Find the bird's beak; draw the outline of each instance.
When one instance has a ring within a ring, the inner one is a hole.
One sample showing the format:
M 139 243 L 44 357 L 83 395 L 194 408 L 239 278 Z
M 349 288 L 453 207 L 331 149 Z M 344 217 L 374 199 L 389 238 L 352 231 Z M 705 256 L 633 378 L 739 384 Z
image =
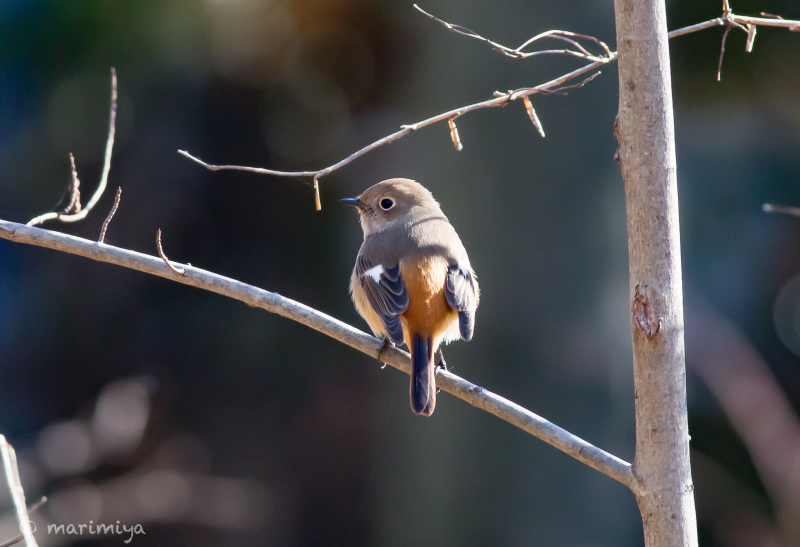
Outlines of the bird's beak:
M 345 199 L 340 199 L 339 201 L 345 204 L 361 209 L 363 208 L 365 204 L 358 198 L 343 198 Z

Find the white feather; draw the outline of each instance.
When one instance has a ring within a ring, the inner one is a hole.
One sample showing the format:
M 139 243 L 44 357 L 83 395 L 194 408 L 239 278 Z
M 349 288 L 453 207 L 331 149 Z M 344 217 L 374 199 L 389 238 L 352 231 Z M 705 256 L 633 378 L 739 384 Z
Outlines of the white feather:
M 366 271 L 365 274 L 373 279 L 376 283 L 380 283 L 380 276 L 383 274 L 384 270 L 381 265 L 378 265 Z

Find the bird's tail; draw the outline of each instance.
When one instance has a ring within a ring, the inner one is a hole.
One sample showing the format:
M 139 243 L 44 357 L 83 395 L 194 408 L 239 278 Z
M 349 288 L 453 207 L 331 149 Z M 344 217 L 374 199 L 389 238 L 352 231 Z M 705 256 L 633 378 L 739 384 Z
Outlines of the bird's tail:
M 411 407 L 414 413 L 428 416 L 433 413 L 436 401 L 435 371 L 433 355 L 434 351 L 431 339 L 413 333 L 410 348 L 411 352 L 412 368 L 410 391 Z

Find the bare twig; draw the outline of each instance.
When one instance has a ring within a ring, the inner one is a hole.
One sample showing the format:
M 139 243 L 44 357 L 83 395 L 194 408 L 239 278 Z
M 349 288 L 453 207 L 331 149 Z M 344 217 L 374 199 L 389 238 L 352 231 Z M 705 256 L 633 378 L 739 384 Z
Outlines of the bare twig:
M 185 276 L 185 269 L 175 267 L 172 263 L 166 256 L 163 250 L 161 240 L 161 231 L 160 227 L 157 231 L 157 236 L 156 240 L 158 253 L 166 265 L 175 273 L 181 276 Z
M 700 23 L 668 32 L 668 38 L 672 39 L 677 37 L 696 32 L 717 26 L 723 26 L 727 23 L 721 18 L 718 18 Z
M 401 129 L 366 146 L 340 161 L 322 169 L 314 171 L 283 171 L 236 165 L 217 165 L 209 164 L 183 150 L 178 152 L 211 171 L 228 170 L 243 171 L 266 175 L 304 178 L 309 176 L 315 180 L 315 194 L 318 193 L 318 180 L 372 150 L 395 141 L 418 129 L 480 109 L 501 106 L 536 93 L 554 93 L 577 87 L 581 87 L 597 76 L 599 72 L 579 84 L 561 87 L 565 83 L 617 59 L 617 53 L 610 50 L 605 43 L 593 37 L 557 30 L 545 32 L 530 39 L 517 48 L 510 48 L 481 36 L 467 28 L 448 23 L 426 12 L 415 5 L 416 9 L 453 32 L 482 41 L 504 54 L 516 58 L 525 58 L 546 53 L 562 53 L 594 61 L 560 77 L 535 87 L 522 88 L 504 93 L 495 92 L 493 99 L 476 103 L 451 110 L 410 125 L 402 125 Z M 746 25 L 783 27 L 793 31 L 800 30 L 800 21 L 783 20 L 768 16 L 759 18 L 734 15 L 730 10 L 724 10 L 723 17 L 714 19 L 670 32 L 667 37 L 672 38 L 718 26 L 728 26 L 727 33 L 732 25 L 747 30 Z M 550 50 L 525 53 L 521 50 L 535 41 L 546 37 L 551 37 L 570 43 L 576 50 Z M 605 56 L 594 56 L 572 38 L 584 39 L 595 43 L 603 49 Z
M 785 20 L 779 17 L 762 13 L 764 17 L 760 18 L 736 15 L 732 13 L 728 13 L 725 17 L 721 17 L 690 26 L 675 30 L 668 33 L 670 39 L 717 26 L 726 26 L 728 21 L 734 21 L 746 27 L 749 25 L 758 26 L 782 27 L 792 31 L 800 31 L 800 21 Z
M 786 28 L 791 31 L 796 32 L 800 32 L 800 20 L 787 20 L 776 15 L 762 14 L 766 17 L 754 17 L 735 15 L 731 13 L 728 17 L 730 20 L 743 25 L 749 25 L 766 26 Z
M 8 487 L 10 491 L 17 515 L 17 519 L 26 547 L 36 547 L 37 544 L 34 538 L 25 501 L 25 496 L 23 488 L 21 484 L 15 451 L 7 441 L 3 435 L 0 435 L 0 455 L 2 458 L 4 470 Z
M 103 244 L 107 229 L 109 224 L 116 212 L 118 208 L 121 197 L 121 187 L 118 187 L 114 203 L 107 217 L 103 223 L 98 241 L 98 243 Z
M 71 167 L 71 184 L 68 188 L 70 195 L 70 201 L 63 210 L 61 214 L 79 213 L 82 208 L 80 201 L 80 190 L 79 192 L 80 181 L 78 176 L 74 158 L 74 156 L 71 152 L 69 155 Z
M 550 89 L 522 88 L 515 90 L 510 90 L 505 93 L 497 91 L 494 92 L 493 96 L 500 97 L 510 94 L 511 100 L 515 100 L 520 97 L 524 98 L 528 96 L 521 93 L 531 90 L 537 90 L 536 93 L 544 95 L 551 95 L 555 94 L 562 95 L 567 95 L 566 90 L 581 88 L 597 77 L 603 72 L 598 71 L 576 84 L 555 87 Z
M 282 171 L 253 167 L 233 165 L 217 165 L 209 164 L 183 150 L 177 152 L 211 171 L 228 170 L 244 171 L 259 174 L 288 177 L 310 177 L 318 179 L 329 174 L 365 154 L 379 147 L 397 140 L 412 132 L 435 123 L 447 120 L 479 109 L 504 106 L 515 100 L 537 93 L 553 92 L 557 87 L 559 92 L 569 87 L 559 87 L 565 83 L 591 71 L 601 66 L 607 62 L 593 62 L 538 86 L 523 88 L 495 95 L 492 99 L 460 107 L 431 117 L 414 124 L 400 126 L 400 130 L 372 143 L 334 164 L 317 171 Z M 593 78 L 588 78 L 583 85 Z
M 29 514 L 35 512 L 46 503 L 47 503 L 48 499 L 46 496 L 42 496 L 41 498 L 29 506 L 28 506 L 27 510 Z
M 423 10 L 418 5 L 414 4 L 414 8 L 434 21 L 442 25 L 449 30 L 461 35 L 478 40 L 492 46 L 497 51 L 510 57 L 519 59 L 548 54 L 563 54 L 577 57 L 592 61 L 608 62 L 612 59 L 613 55 L 609 47 L 603 42 L 594 37 L 561 30 L 549 30 L 531 38 L 516 48 L 510 48 L 488 39 L 465 27 L 449 23 Z M 554 38 L 568 43 L 577 49 L 573 50 L 565 49 L 557 50 L 544 50 L 529 52 L 521 51 L 531 44 L 543 38 Z M 602 48 L 605 55 L 601 56 L 593 55 L 572 37 L 593 42 Z
M 449 117 L 448 122 L 449 128 L 452 142 L 457 151 L 462 151 L 463 147 L 462 143 L 461 143 L 457 128 L 455 124 L 455 120 L 456 116 L 454 116 L 450 118 Z
M 26 538 L 23 534 L 20 534 L 8 540 L 1 543 L 0 542 L 0 547 L 10 547 L 17 544 L 21 542 Z
M 747 26 L 748 34 L 745 49 L 747 53 L 752 52 L 753 45 L 757 30 L 757 25 L 748 24 Z
M 732 25 L 727 25 L 722 38 L 721 45 L 720 54 L 717 73 L 717 81 L 721 81 L 721 71 L 724 54 L 725 50 L 725 46 L 728 35 L 731 29 L 733 28 Z
M 0 543 L 0 547 L 9 547 L 18 543 L 22 542 L 25 538 L 24 534 L 20 534 L 2 543 Z M 28 514 L 35 512 L 37 510 L 49 500 L 44 496 L 27 508 Z
M 530 98 L 526 96 L 523 100 L 526 110 L 532 122 L 537 130 L 543 138 L 546 137 L 541 123 L 530 100 Z
M 81 210 L 76 211 L 74 214 L 69 214 L 54 212 L 45 213 L 30 220 L 27 224 L 31 226 L 39 225 L 46 221 L 55 219 L 65 222 L 75 222 L 84 219 L 97 203 L 103 194 L 106 188 L 110 169 L 111 159 L 115 135 L 115 125 L 117 105 L 117 79 L 115 70 L 112 66 L 111 71 L 111 102 L 108 134 L 105 151 L 103 168 L 98 187 L 85 207 Z
M 786 214 L 794 216 L 800 216 L 800 208 L 796 207 L 786 206 L 781 206 L 766 203 L 762 205 L 762 210 L 765 212 L 769 212 L 782 214 Z
M 411 370 L 409 354 L 394 347 L 384 348 L 383 342 L 345 323 L 303 304 L 265 290 L 188 265 L 185 276 L 175 276 L 160 258 L 108 245 L 103 245 L 74 236 L 0 220 L 0 238 L 49 248 L 137 270 L 233 298 L 255 307 L 259 307 L 305 325 L 407 373 Z M 526 409 L 493 393 L 448 372 L 437 370 L 437 386 L 474 406 L 485 410 L 548 443 L 578 460 L 631 488 L 635 493 L 639 491 L 639 483 L 631 471 L 630 464 L 598 448 Z
M 717 81 L 721 80 L 721 71 L 725 48 L 726 41 L 731 29 L 735 27 L 739 28 L 748 34 L 748 39 L 746 45 L 746 51 L 750 52 L 752 48 L 752 41 L 754 40 L 756 27 L 749 24 L 745 26 L 735 20 L 727 0 L 723 0 L 723 15 L 722 19 L 726 27 L 721 42 L 721 47 L 717 75 Z

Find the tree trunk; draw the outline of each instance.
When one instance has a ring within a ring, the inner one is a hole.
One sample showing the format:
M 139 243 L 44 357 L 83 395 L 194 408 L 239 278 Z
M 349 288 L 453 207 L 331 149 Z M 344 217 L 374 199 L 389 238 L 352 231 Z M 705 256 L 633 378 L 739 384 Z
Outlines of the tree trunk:
M 646 546 L 697 546 L 696 518 L 690 466 L 686 400 L 683 307 L 676 167 L 669 54 L 664 0 L 615 0 L 616 25 L 619 69 L 619 109 L 615 130 L 619 143 L 618 158 L 625 186 L 630 269 L 630 288 L 636 418 L 636 450 L 633 471 L 641 483 L 635 492 L 643 520 Z

